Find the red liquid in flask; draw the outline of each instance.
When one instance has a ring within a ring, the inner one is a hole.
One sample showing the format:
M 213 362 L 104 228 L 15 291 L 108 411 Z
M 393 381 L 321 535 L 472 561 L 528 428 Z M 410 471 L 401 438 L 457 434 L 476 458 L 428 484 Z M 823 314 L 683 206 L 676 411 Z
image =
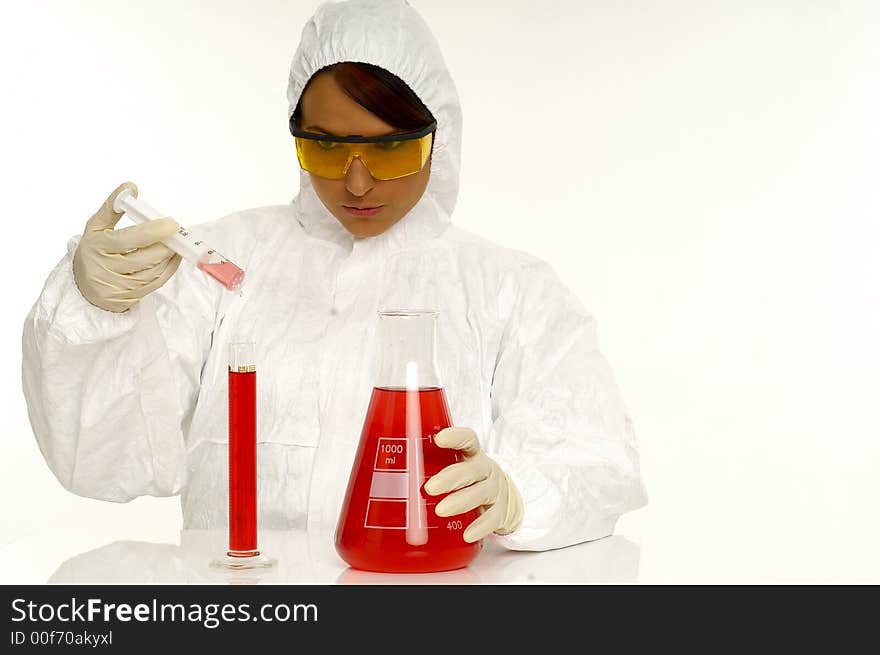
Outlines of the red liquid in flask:
M 466 566 L 481 550 L 481 542 L 466 543 L 462 533 L 478 515 L 476 510 L 450 517 L 437 517 L 433 509 L 446 495 L 432 496 L 423 491 L 424 482 L 445 467 L 462 459 L 459 451 L 437 447 L 432 437 L 442 429 L 450 426 L 449 412 L 443 388 L 421 389 L 417 391 L 378 387 L 373 390 L 336 533 L 336 550 L 352 568 L 374 571 L 410 573 L 452 570 Z
M 228 377 L 229 421 L 229 556 L 251 556 L 257 554 L 257 535 L 256 520 L 257 508 L 256 485 L 256 372 L 234 372 L 229 370 Z
M 230 261 L 221 261 L 216 263 L 198 262 L 197 267 L 225 286 L 228 290 L 233 291 L 237 290 L 244 278 L 244 271 Z

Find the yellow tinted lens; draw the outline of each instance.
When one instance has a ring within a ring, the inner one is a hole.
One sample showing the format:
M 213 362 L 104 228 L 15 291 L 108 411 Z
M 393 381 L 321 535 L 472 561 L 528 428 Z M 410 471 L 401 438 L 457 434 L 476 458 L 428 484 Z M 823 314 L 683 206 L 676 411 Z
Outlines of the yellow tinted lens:
M 309 139 L 296 138 L 296 143 L 298 158 L 303 169 L 316 175 L 333 179 L 338 179 L 342 177 L 344 168 L 349 156 L 349 147 L 353 144 L 338 143 L 327 141 L 320 141 Z
M 384 180 L 393 179 L 413 174 L 419 171 L 422 165 L 420 139 L 410 139 L 410 140 L 390 142 L 382 142 L 367 144 L 361 157 L 374 178 Z
M 296 138 L 297 152 L 301 166 L 306 170 L 316 175 L 332 179 L 341 179 L 345 174 L 345 167 L 350 157 L 358 154 L 374 178 L 384 180 L 394 179 L 413 174 L 421 170 L 431 150 L 432 133 L 420 138 L 398 141 L 363 143 L 344 143 Z

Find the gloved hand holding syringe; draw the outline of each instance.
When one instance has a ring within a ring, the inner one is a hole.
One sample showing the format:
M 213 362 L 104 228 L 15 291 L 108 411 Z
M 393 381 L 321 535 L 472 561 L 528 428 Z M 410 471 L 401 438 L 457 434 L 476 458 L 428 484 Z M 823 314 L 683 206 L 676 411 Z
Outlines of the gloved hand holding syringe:
M 219 282 L 230 291 L 238 290 L 244 278 L 244 271 L 196 237 L 186 228 L 181 225 L 175 234 L 161 240 L 167 247 L 193 263 L 200 269 Z M 139 224 L 166 216 L 135 196 L 130 189 L 124 189 L 118 194 L 113 203 L 114 212 L 123 212 L 134 222 Z

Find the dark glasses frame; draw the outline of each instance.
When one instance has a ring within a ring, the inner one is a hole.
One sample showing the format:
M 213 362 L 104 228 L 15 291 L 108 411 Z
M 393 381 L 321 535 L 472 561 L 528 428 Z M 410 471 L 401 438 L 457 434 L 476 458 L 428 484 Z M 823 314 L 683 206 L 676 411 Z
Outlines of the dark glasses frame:
M 390 142 L 410 140 L 421 138 L 436 130 L 437 124 L 436 120 L 432 121 L 429 125 L 422 129 L 417 131 L 389 135 L 370 137 L 366 137 L 358 135 L 347 136 L 343 137 L 319 133 L 308 132 L 300 129 L 295 125 L 295 121 L 292 115 L 289 120 L 289 127 L 291 134 L 295 137 L 321 141 L 345 143 L 357 143 Z

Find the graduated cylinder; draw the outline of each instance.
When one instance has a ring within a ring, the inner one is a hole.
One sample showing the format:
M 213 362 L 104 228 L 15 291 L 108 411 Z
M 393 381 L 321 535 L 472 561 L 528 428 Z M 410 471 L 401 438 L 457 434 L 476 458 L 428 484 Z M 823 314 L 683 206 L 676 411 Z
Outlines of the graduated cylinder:
M 257 517 L 256 440 L 257 430 L 256 411 L 257 401 L 255 344 L 251 342 L 230 344 L 228 379 L 229 499 L 229 557 L 252 557 L 259 554 L 257 547 Z

